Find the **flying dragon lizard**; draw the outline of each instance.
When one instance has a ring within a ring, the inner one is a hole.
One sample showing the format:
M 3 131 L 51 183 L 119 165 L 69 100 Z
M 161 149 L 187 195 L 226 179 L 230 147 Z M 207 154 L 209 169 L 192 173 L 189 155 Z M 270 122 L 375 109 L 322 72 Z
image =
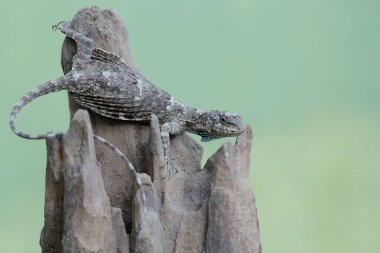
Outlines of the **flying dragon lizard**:
M 10 115 L 10 126 L 13 132 L 19 136 L 28 139 L 45 139 L 51 136 L 60 135 L 64 133 L 54 133 L 32 136 L 16 129 L 16 118 L 21 109 L 37 97 L 50 93 L 67 89 L 72 98 L 80 105 L 106 118 L 125 121 L 149 122 L 152 114 L 156 115 L 161 126 L 161 133 L 165 159 L 167 160 L 170 141 L 169 134 L 180 134 L 186 131 L 197 134 L 202 137 L 201 141 L 208 141 L 219 138 L 237 136 L 243 132 L 244 128 L 240 116 L 234 113 L 215 110 L 204 111 L 189 107 L 180 102 L 133 70 L 118 56 L 93 46 L 93 40 L 77 32 L 70 28 L 70 22 L 63 21 L 52 27 L 54 30 L 58 30 L 75 41 L 77 45 L 77 52 L 73 60 L 72 70 L 62 77 L 48 81 L 25 95 L 13 108 Z M 133 174 L 142 193 L 141 183 L 131 163 L 116 147 L 101 137 L 94 135 L 95 139 L 111 147 L 122 159 L 126 161 L 129 169 Z

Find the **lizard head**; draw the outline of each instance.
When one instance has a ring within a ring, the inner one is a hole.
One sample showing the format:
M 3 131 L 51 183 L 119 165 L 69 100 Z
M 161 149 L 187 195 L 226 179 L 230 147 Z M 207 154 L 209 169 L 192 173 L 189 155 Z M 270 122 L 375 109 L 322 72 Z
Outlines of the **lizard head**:
M 196 125 L 196 133 L 202 137 L 201 141 L 205 142 L 220 138 L 227 137 L 231 137 L 240 135 L 244 130 L 244 128 L 241 117 L 238 114 L 221 111 L 214 110 L 210 111 L 204 111 L 199 119 L 200 122 Z

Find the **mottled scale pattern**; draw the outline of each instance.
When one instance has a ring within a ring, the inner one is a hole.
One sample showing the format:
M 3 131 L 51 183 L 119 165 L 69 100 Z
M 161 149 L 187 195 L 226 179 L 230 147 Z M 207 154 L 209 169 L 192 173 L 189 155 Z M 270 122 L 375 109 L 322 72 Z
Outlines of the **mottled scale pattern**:
M 148 122 L 152 113 L 157 116 L 165 134 L 178 134 L 188 131 L 200 135 L 203 141 L 209 141 L 217 138 L 240 135 L 244 129 L 241 119 L 238 114 L 215 110 L 204 111 L 187 106 L 153 84 L 138 73 L 134 72 L 120 57 L 98 48 L 93 48 L 92 40 L 70 29 L 68 22 L 63 22 L 55 27 L 77 42 L 78 49 L 74 58 L 72 70 L 64 76 L 58 79 L 50 81 L 38 87 L 38 89 L 27 94 L 12 111 L 10 124 L 13 131 L 23 137 L 33 139 L 46 137 L 46 135 L 30 136 L 16 130 L 15 123 L 16 116 L 22 107 L 37 97 L 49 93 L 66 89 L 77 103 L 90 110 L 105 117 L 117 120 L 138 121 Z
M 171 96 L 164 91 L 158 88 L 142 77 L 132 71 L 132 69 L 124 65 L 116 65 L 112 62 L 106 61 L 100 61 L 92 58 L 91 63 L 92 66 L 91 73 L 87 73 L 86 70 L 79 72 L 74 75 L 75 79 L 75 87 L 69 87 L 71 97 L 79 104 L 103 116 L 120 120 L 127 120 L 142 121 L 149 122 L 151 114 L 155 114 L 164 121 L 171 120 L 165 111 L 167 106 L 171 104 Z M 96 80 L 96 83 L 91 80 Z

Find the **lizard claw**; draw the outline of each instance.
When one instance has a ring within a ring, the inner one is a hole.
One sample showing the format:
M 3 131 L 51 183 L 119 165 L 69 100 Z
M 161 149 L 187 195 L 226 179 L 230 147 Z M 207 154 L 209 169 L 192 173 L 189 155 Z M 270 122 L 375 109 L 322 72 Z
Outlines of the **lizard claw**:
M 58 30 L 56 29 L 63 31 L 61 30 L 65 27 L 68 27 L 70 23 L 67 21 L 61 21 L 57 24 L 52 26 L 52 30 L 54 31 Z

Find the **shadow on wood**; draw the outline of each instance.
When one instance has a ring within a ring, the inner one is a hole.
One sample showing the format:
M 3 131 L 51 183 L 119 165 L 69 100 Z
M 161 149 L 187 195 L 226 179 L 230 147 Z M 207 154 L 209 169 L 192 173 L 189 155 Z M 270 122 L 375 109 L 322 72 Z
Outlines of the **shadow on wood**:
M 165 166 L 158 119 L 153 115 L 149 126 L 141 123 L 109 122 L 95 114 L 80 110 L 76 112 L 80 107 L 70 99 L 70 110 L 73 117 L 69 131 L 62 137 L 51 138 L 47 141 L 48 159 L 46 175 L 45 222 L 40 241 L 43 252 L 251 252 L 256 253 L 261 251 L 259 239 L 259 230 L 254 197 L 249 187 L 248 178 L 252 133 L 250 127 L 238 138 L 235 144 L 224 144 L 207 162 L 205 168 L 201 169 L 202 148 L 186 134 L 171 137 L 170 169 Z M 131 66 L 135 69 L 128 47 L 128 33 L 122 22 L 113 11 L 92 7 L 78 11 L 71 23 L 73 29 L 93 39 L 95 46 L 119 55 Z M 93 132 L 111 142 L 127 156 L 141 175 L 144 190 L 147 196 L 147 213 L 142 223 L 140 195 L 124 163 L 108 147 L 93 142 Z M 76 50 L 76 44 L 70 39 L 66 38 L 62 50 L 62 65 L 65 73 L 70 72 L 72 59 Z

